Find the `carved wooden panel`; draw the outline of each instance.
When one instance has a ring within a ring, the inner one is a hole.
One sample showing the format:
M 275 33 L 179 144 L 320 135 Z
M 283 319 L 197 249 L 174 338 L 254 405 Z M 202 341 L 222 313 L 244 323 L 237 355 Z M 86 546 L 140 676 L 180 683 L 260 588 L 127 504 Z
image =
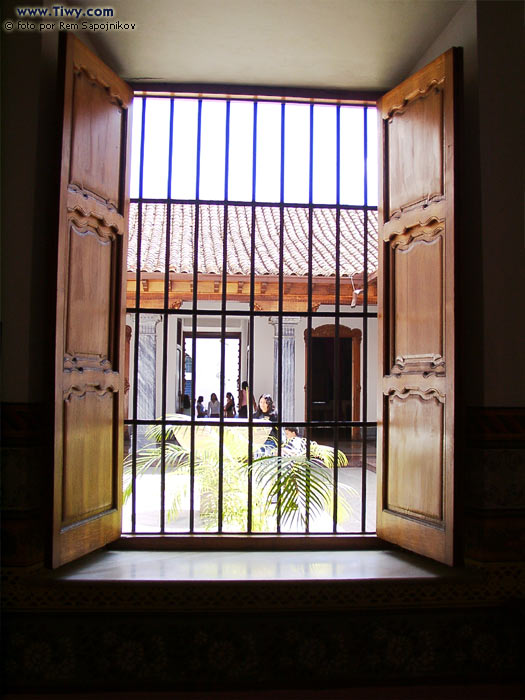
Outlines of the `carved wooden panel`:
M 80 227 L 71 222 L 70 227 L 69 251 L 68 286 L 66 309 L 66 329 L 65 352 L 72 356 L 95 356 L 101 359 L 107 357 L 110 362 L 114 361 L 112 344 L 113 336 L 114 310 L 111 305 L 118 291 L 115 266 L 118 244 L 116 236 L 112 233 L 103 233 L 100 227 L 94 228 L 84 226 Z
M 431 83 L 425 91 L 408 95 L 400 106 L 396 106 L 390 111 L 389 119 L 385 121 L 388 165 L 390 169 L 389 188 L 389 219 L 403 211 L 420 203 L 427 203 L 442 196 L 444 179 L 442 134 L 443 130 L 443 97 L 441 86 Z
M 89 76 L 83 67 L 77 67 L 74 73 L 72 107 L 70 182 L 85 193 L 90 193 L 119 210 L 119 173 L 121 165 L 120 155 L 121 151 L 122 133 L 125 122 L 123 118 L 123 110 L 117 98 L 93 75 Z
M 416 227 L 406 234 L 391 238 L 391 295 L 394 312 L 391 317 L 392 329 L 391 335 L 393 340 L 391 361 L 392 373 L 408 372 L 441 373 L 445 371 L 443 315 L 443 284 L 444 250 L 443 226 L 438 226 L 435 230 Z
M 55 416 L 55 465 L 52 565 L 58 566 L 116 539 L 120 535 L 121 480 L 123 447 L 123 414 L 125 337 L 124 332 L 125 270 L 128 208 L 125 195 L 128 190 L 129 108 L 132 98 L 130 89 L 73 36 L 65 35 L 64 104 L 59 229 L 58 240 Z
M 425 520 L 443 521 L 443 477 L 444 399 L 433 391 L 426 393 L 408 390 L 402 393 L 396 392 L 385 398 L 385 409 L 384 428 L 386 436 L 385 445 L 386 450 L 384 467 L 385 473 L 386 499 L 384 507 L 391 511 Z
M 336 328 L 335 324 L 325 324 L 312 328 L 311 333 L 312 337 L 316 337 L 335 338 L 336 334 Z M 360 329 L 352 329 L 340 323 L 338 332 L 340 338 L 354 338 L 359 343 L 361 342 L 362 332 Z M 308 330 L 304 330 L 305 343 L 307 341 L 308 335 Z
M 118 502 L 117 486 L 112 477 L 112 470 L 107 468 L 107 464 L 114 464 L 117 457 L 116 446 L 113 434 L 115 421 L 118 417 L 118 397 L 113 391 L 92 389 L 79 393 L 73 391 L 65 401 L 64 420 L 64 459 L 69 468 L 64 471 L 63 490 L 63 526 L 77 523 L 116 507 Z M 92 430 L 86 431 L 86 425 L 90 426 Z M 85 468 L 86 463 L 90 463 L 90 469 Z

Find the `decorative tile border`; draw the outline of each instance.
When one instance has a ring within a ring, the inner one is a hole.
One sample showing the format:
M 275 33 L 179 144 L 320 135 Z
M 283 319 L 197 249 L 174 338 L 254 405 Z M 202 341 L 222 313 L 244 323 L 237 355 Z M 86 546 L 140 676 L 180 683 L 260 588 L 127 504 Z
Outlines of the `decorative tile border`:
M 525 407 L 468 407 L 466 417 L 467 440 L 469 445 L 496 443 L 504 443 L 510 447 L 521 444 L 525 446 Z
M 280 688 L 331 688 L 370 683 L 403 682 L 461 681 L 518 680 L 521 673 L 521 624 L 511 609 L 476 609 L 469 612 L 449 610 L 360 613 L 292 613 L 150 614 L 15 614 L 7 616 L 4 627 L 4 676 L 11 691 L 80 689 L 84 692 L 101 690 L 202 690 Z

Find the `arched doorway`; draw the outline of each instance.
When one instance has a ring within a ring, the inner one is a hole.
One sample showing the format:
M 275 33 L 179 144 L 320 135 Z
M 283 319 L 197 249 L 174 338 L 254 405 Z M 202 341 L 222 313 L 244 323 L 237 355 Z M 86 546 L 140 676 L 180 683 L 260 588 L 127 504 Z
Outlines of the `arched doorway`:
M 326 324 L 312 329 L 310 340 L 308 329 L 304 332 L 306 361 L 306 378 L 305 385 L 306 399 L 305 403 L 306 419 L 310 414 L 310 420 L 334 420 L 337 416 L 339 420 L 360 421 L 360 399 L 361 389 L 360 380 L 361 330 L 340 325 L 336 331 L 336 324 Z M 334 397 L 336 382 L 338 387 L 338 404 L 337 411 Z M 311 374 L 311 391 L 307 391 L 309 370 Z M 359 437 L 360 429 L 352 429 L 353 437 Z M 336 356 L 336 346 L 339 359 L 337 368 L 335 364 Z

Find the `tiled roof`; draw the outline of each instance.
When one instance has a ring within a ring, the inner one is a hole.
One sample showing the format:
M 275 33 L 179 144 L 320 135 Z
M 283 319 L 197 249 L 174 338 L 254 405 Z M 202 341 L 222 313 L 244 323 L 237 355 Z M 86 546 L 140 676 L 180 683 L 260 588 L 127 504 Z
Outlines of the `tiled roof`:
M 283 276 L 306 276 L 308 272 L 308 208 L 284 207 L 283 258 Z M 222 274 L 223 253 L 224 205 L 200 204 L 198 270 L 204 274 Z M 144 203 L 142 209 L 141 271 L 147 273 L 164 272 L 167 208 L 166 204 Z M 195 204 L 171 204 L 170 256 L 169 267 L 172 273 L 193 273 Z M 279 241 L 280 215 L 278 207 L 257 207 L 255 221 L 255 275 L 279 275 Z M 250 254 L 251 206 L 232 206 L 228 206 L 227 244 L 227 274 L 250 276 Z M 329 277 L 335 274 L 336 209 L 313 208 L 312 271 L 314 276 Z M 363 271 L 364 212 L 357 210 L 340 210 L 340 274 L 347 277 Z M 137 251 L 138 203 L 130 205 L 130 234 L 128 250 L 128 272 L 136 271 Z M 370 211 L 368 219 L 369 234 L 368 273 L 377 270 L 377 212 Z

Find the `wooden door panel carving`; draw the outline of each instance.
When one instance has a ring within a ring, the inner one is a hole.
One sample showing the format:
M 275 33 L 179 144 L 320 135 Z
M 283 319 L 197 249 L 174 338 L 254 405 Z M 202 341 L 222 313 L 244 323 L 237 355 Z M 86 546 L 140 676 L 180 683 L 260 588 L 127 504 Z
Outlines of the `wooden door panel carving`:
M 378 488 L 377 533 L 385 539 L 446 563 L 454 562 L 454 471 L 455 339 L 454 331 L 455 247 L 455 110 L 458 80 L 459 53 L 451 49 L 382 98 L 379 105 L 380 127 L 380 160 L 383 170 L 380 178 L 378 308 L 380 356 L 378 402 L 382 409 L 378 424 Z
M 443 449 L 444 429 L 443 402 L 432 392 L 428 395 L 410 392 L 401 395 L 395 394 L 385 398 L 384 428 L 388 453 L 385 461 L 386 471 L 384 476 L 385 492 L 384 507 L 390 511 L 427 521 L 431 520 L 438 524 L 443 522 Z
M 76 62 L 73 83 L 71 143 L 70 184 L 76 186 L 86 194 L 90 194 L 123 213 L 119 194 L 122 139 L 125 126 L 125 111 L 121 106 L 119 97 L 98 81 L 96 75 L 89 76 L 85 71 L 85 67 Z
M 400 237 L 391 241 L 392 254 L 391 259 L 392 300 L 395 311 L 391 318 L 393 343 L 391 364 L 393 373 L 408 372 L 443 372 L 445 361 L 443 355 L 443 235 L 429 237 L 418 236 L 405 243 Z
M 64 460 L 68 467 L 64 472 L 63 497 L 63 526 L 79 523 L 118 507 L 118 495 L 112 475 L 116 470 L 115 462 L 119 455 L 113 438 L 114 424 L 118 417 L 118 394 L 107 389 L 100 392 L 93 388 L 80 394 L 72 393 L 65 402 L 64 419 Z M 107 468 L 108 463 L 114 465 L 112 470 Z M 93 429 L 86 432 L 86 425 Z M 89 463 L 90 469 L 84 466 Z
M 129 114 L 132 97 L 131 90 L 72 35 L 66 35 L 64 70 L 64 106 L 58 251 L 56 356 L 54 522 L 53 533 L 52 564 L 57 567 L 120 536 L 120 524 L 123 441 L 123 411 L 124 377 L 121 372 L 125 349 L 124 322 L 126 240 L 128 211 L 126 196 L 128 190 Z
M 115 274 L 115 261 L 118 257 L 118 243 L 115 235 L 101 236 L 98 231 L 84 227 L 80 228 L 70 223 L 68 282 L 68 290 L 66 304 L 66 353 L 74 357 L 82 356 L 86 358 L 92 356 L 100 360 L 107 359 L 110 363 L 115 364 L 114 350 L 111 346 L 114 335 L 110 326 L 115 319 L 112 302 L 118 294 L 118 281 Z
M 443 157 L 441 132 L 443 119 L 442 92 L 440 88 L 432 86 L 422 95 L 418 94 L 415 98 L 406 97 L 402 107 L 392 109 L 385 125 L 388 146 L 387 157 L 391 169 L 389 181 L 389 218 L 399 216 L 400 212 L 423 202 L 427 203 L 443 195 Z M 413 156 L 408 169 L 405 158 L 407 153 Z

